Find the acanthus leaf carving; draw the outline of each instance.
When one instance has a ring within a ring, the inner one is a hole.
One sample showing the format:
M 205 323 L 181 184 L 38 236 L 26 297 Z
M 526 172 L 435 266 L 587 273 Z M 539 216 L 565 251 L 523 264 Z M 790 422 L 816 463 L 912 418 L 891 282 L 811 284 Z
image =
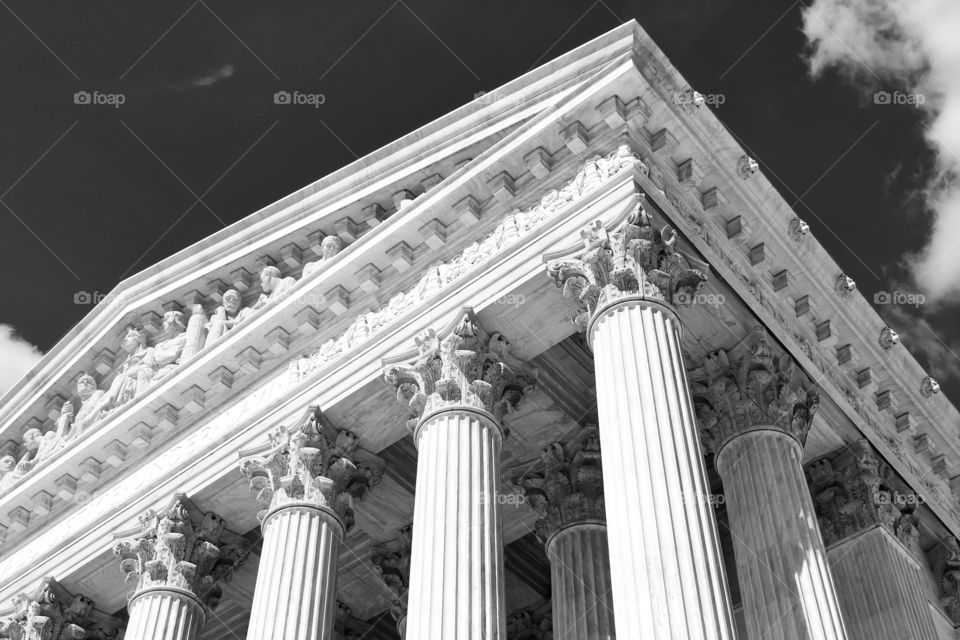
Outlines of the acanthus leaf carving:
M 382 478 L 384 465 L 383 461 L 359 447 L 359 439 L 353 432 L 335 429 L 329 425 L 319 407 L 311 407 L 305 419 L 297 426 L 291 429 L 281 426 L 274 428 L 269 435 L 270 444 L 265 452 L 241 456 L 240 467 L 264 509 L 259 515 L 262 520 L 268 511 L 290 503 L 304 502 L 328 508 L 339 516 L 348 530 L 354 522 L 354 500 L 362 500 Z
M 702 441 L 708 451 L 715 453 L 731 438 L 743 432 L 759 426 L 773 427 L 791 435 L 803 446 L 814 415 L 819 404 L 819 391 L 788 355 L 777 350 L 763 328 L 757 328 L 729 354 L 723 349 L 706 356 L 702 366 L 690 372 L 691 387 Z
M 408 408 L 408 426 L 412 432 L 423 416 L 447 407 L 472 407 L 486 411 L 500 421 L 517 407 L 524 394 L 535 386 L 538 371 L 512 354 L 509 341 L 499 333 L 488 334 L 480 325 L 471 311 L 465 311 L 452 332 L 442 338 L 432 329 L 422 333 L 415 339 L 419 354 L 413 362 L 390 365 L 385 370 L 384 379 L 396 389 L 398 400 Z
M 677 250 L 678 233 L 669 225 L 654 229 L 652 219 L 641 202 L 612 233 L 597 221 L 580 231 L 583 247 L 576 257 L 553 260 L 547 266 L 548 274 L 562 290 L 565 298 L 576 303 L 579 308 L 573 320 L 574 324 L 584 331 L 598 308 L 619 298 L 636 295 L 672 304 L 689 303 L 706 281 L 706 264 Z
M 13 599 L 14 613 L 0 621 L 0 637 L 9 640 L 116 640 L 123 633 L 122 621 L 96 609 L 92 600 L 81 594 L 72 595 L 53 578 L 46 578 L 33 594 L 21 593 Z

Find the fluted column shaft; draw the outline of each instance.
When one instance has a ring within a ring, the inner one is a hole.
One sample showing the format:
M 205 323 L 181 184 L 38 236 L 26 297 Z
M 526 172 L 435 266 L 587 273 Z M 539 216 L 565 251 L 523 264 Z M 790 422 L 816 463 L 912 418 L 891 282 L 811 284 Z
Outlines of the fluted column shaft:
M 124 636 L 125 640 L 199 640 L 200 631 L 204 624 L 206 615 L 204 606 L 193 594 L 185 590 L 167 587 L 145 589 L 135 594 L 128 605 L 129 619 Z
M 247 636 L 248 640 L 330 640 L 333 636 L 333 627 L 336 604 L 336 583 L 338 557 L 345 529 L 340 518 L 328 508 L 306 503 L 291 503 L 273 510 L 266 515 L 262 527 L 264 539 Z
M 606 526 L 602 523 L 578 523 L 566 527 L 554 534 L 547 543 L 547 554 L 551 564 L 553 633 L 554 640 L 611 640 L 616 637 L 614 629 L 613 601 L 611 589 L 610 564 Z
M 816 516 L 802 468 L 802 452 L 798 440 L 778 429 L 758 427 L 733 437 L 717 452 L 716 465 L 723 481 L 743 605 L 749 637 L 776 640 L 843 640 L 846 635 Z
M 620 637 L 634 639 L 733 639 L 732 617 L 713 512 L 707 502 L 688 498 L 707 494 L 706 473 L 680 348 L 680 322 L 669 306 L 631 295 L 597 309 L 588 331 L 595 357 L 599 422 L 616 628 Z
M 840 606 L 851 640 L 873 640 L 877 638 L 909 638 L 913 640 L 938 640 L 923 586 L 920 567 L 893 535 L 883 527 L 877 526 L 833 546 L 826 552 L 839 595 Z
M 406 622 L 406 638 L 422 640 L 505 640 L 505 629 L 502 534 L 498 496 L 500 452 L 502 433 L 498 422 L 487 412 L 478 409 L 453 407 L 422 418 L 415 433 L 418 450 L 416 494 L 412 535 L 410 581 Z

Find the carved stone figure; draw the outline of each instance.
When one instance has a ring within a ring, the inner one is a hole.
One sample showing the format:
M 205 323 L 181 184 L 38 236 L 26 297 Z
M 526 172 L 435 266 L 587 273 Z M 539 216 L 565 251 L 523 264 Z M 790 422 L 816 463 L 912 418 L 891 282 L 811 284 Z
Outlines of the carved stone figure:
M 337 236 L 325 236 L 321 243 L 321 259 L 303 264 L 302 277 L 305 278 L 315 272 L 342 250 L 343 246 L 342 240 Z
M 234 289 L 229 289 L 223 293 L 222 305 L 216 308 L 207 325 L 208 332 L 206 342 L 206 346 L 210 345 L 241 323 L 252 313 L 251 309 L 242 307 L 242 299 L 240 293 Z
M 278 268 L 274 266 L 267 266 L 262 269 L 260 273 L 261 288 L 263 292 L 251 309 L 258 310 L 275 301 L 281 297 L 296 283 L 296 279 L 291 277 L 283 278 Z
M 73 426 L 69 434 L 70 438 L 78 437 L 106 414 L 106 392 L 97 388 L 96 380 L 90 374 L 83 374 L 76 382 L 76 392 L 81 401 L 81 407 L 74 417 Z
M 163 315 L 163 339 L 153 347 L 153 359 L 157 369 L 150 381 L 156 381 L 168 375 L 178 367 L 187 340 L 186 327 L 183 321 L 183 314 L 179 311 L 169 311 Z
M 127 357 L 119 367 L 107 393 L 109 408 L 114 409 L 126 403 L 141 393 L 149 384 L 154 376 L 157 368 L 152 349 L 147 346 L 145 336 L 141 330 L 130 326 L 121 344 L 121 348 L 127 353 Z

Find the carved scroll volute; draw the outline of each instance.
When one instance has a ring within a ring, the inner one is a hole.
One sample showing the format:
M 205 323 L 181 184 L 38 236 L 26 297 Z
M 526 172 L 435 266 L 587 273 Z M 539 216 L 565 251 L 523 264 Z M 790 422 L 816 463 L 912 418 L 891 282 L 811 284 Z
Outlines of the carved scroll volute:
M 226 529 L 223 520 L 215 514 L 202 512 L 184 496 L 177 496 L 168 507 L 159 512 L 149 510 L 140 517 L 140 525 L 136 531 L 120 535 L 114 545 L 114 553 L 121 559 L 120 565 L 126 581 L 136 583 L 134 594 L 151 587 L 172 587 L 190 591 L 207 604 L 212 604 L 219 599 L 218 579 L 230 571 L 244 556 L 249 545 L 241 536 Z
M 269 435 L 269 445 L 260 452 L 241 452 L 240 466 L 259 502 L 264 508 L 258 515 L 262 521 L 269 511 L 290 503 L 305 503 L 329 508 L 340 516 L 347 528 L 353 525 L 353 500 L 362 500 L 373 486 L 382 479 L 384 462 L 374 455 L 360 448 L 356 434 L 345 430 L 338 430 L 329 425 L 319 407 L 312 407 L 294 429 L 278 426 Z
M 573 321 L 582 331 L 586 329 L 596 310 L 605 304 L 627 296 L 640 296 L 674 305 L 688 304 L 706 281 L 706 263 L 676 250 L 677 233 L 669 224 L 655 229 L 651 216 L 645 211 L 642 197 L 632 212 L 612 231 L 607 230 L 599 220 L 581 230 L 582 249 L 572 257 L 549 261 L 547 265 L 547 273 L 563 291 L 564 297 L 577 305 L 577 312 Z
M 398 401 L 408 408 L 407 426 L 413 431 L 424 416 L 449 407 L 472 407 L 488 412 L 499 421 L 516 409 L 525 393 L 535 385 L 538 373 L 536 369 L 512 354 L 509 341 L 499 333 L 488 334 L 479 324 L 471 311 L 465 310 L 452 332 L 441 339 L 432 328 L 415 338 L 418 354 L 412 362 L 388 365 L 385 369 L 385 380 L 396 389 Z
M 758 427 L 772 427 L 792 435 L 803 446 L 819 402 L 819 391 L 789 355 L 780 350 L 762 328 L 757 328 L 730 352 L 720 350 L 707 355 L 702 366 L 691 371 L 689 375 L 702 441 L 707 451 L 715 453 L 732 437 Z

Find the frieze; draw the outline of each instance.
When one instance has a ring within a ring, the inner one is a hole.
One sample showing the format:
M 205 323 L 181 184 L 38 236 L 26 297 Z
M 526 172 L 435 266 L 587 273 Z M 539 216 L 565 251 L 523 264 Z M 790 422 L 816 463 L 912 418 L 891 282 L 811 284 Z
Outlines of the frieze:
M 558 189 L 547 191 L 536 205 L 507 215 L 490 235 L 467 247 L 460 255 L 447 262 L 435 264 L 428 269 L 414 289 L 394 295 L 386 305 L 378 310 L 359 315 L 341 336 L 330 340 L 314 351 L 290 364 L 290 376 L 293 381 L 298 382 L 314 374 L 325 365 L 394 322 L 407 312 L 505 249 L 531 233 L 538 226 L 621 172 L 639 165 L 643 170 L 647 167 L 633 153 L 625 143 L 610 155 L 593 157 L 584 164 L 573 179 Z

